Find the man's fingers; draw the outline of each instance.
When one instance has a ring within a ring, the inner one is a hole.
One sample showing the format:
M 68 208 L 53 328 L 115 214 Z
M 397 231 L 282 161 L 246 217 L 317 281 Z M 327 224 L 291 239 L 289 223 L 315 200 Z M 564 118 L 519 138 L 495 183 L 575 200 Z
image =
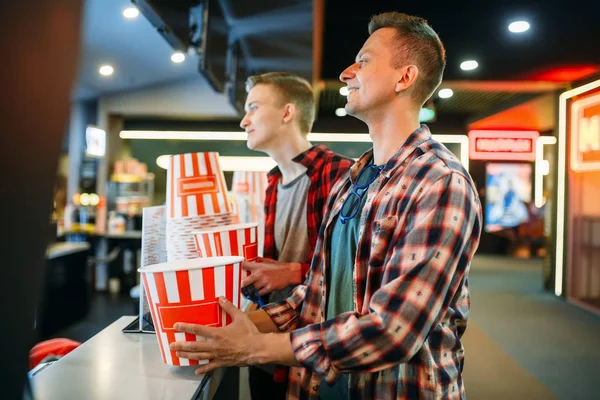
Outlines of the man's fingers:
M 247 277 L 244 278 L 241 283 L 242 287 L 249 286 L 250 284 L 254 284 L 259 278 L 259 275 L 257 274 L 252 274 Z
M 221 367 L 227 365 L 225 362 L 219 361 L 210 361 L 210 362 L 196 369 L 195 373 L 196 375 L 200 375 Z
M 271 292 L 272 291 L 268 285 L 258 290 L 258 291 L 261 296 L 265 295 Z
M 170 349 L 174 351 L 199 352 L 203 352 L 208 351 L 214 349 L 214 342 L 200 341 L 177 341 L 179 342 L 174 342 L 170 344 Z
M 259 258 L 258 261 L 262 263 L 269 264 L 278 264 L 279 262 L 275 260 L 268 258 Z
M 179 322 L 174 325 L 174 329 L 179 332 L 183 332 L 205 337 L 209 338 L 213 338 L 215 328 L 203 326 L 203 325 L 194 324 Z
M 181 351 L 177 351 L 176 353 L 177 357 L 189 359 L 194 360 L 207 360 L 214 359 L 215 357 L 214 353 L 208 352 L 195 352 Z
M 240 316 L 244 316 L 244 313 L 236 307 L 225 297 L 220 296 L 222 297 L 219 297 L 219 304 L 224 311 L 234 319 L 236 319 L 240 317 Z
M 242 266 L 243 270 L 253 271 L 259 267 L 259 264 L 255 262 L 248 262 L 244 261 L 243 263 L 242 261 Z

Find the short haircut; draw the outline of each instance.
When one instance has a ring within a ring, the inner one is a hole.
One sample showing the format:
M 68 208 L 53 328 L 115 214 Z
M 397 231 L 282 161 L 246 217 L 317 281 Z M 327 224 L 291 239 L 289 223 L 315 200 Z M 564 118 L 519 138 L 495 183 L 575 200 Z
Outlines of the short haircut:
M 393 56 L 393 67 L 396 68 L 413 62 L 419 68 L 419 74 L 413 92 L 414 99 L 422 105 L 430 98 L 441 83 L 446 63 L 445 49 L 439 37 L 425 19 L 397 12 L 386 12 L 372 17 L 368 25 L 369 35 L 382 28 L 392 28 L 396 30 L 396 44 Z
M 293 103 L 296 107 L 298 111 L 298 119 L 300 127 L 303 133 L 307 134 L 311 131 L 315 118 L 315 101 L 312 89 L 310 83 L 306 80 L 294 74 L 285 72 L 270 72 L 262 74 L 251 76 L 246 80 L 246 91 L 249 92 L 255 86 L 260 84 L 269 85 L 278 91 L 284 103 Z

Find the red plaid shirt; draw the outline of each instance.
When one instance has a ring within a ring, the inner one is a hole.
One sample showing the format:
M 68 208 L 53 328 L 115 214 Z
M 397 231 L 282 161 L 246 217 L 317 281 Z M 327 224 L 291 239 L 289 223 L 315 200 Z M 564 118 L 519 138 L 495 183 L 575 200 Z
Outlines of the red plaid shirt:
M 330 249 L 327 245 L 342 205 L 351 188 L 351 183 L 372 157 L 371 152 L 366 153 L 351 169 L 349 178 L 340 180 L 332 190 L 312 265 L 306 284 L 299 286 L 286 301 L 265 306 L 265 310 L 281 331 L 291 331 L 291 341 L 297 361 L 303 366 L 290 368 L 288 383 L 288 399 L 317 399 L 322 379 L 333 383 L 340 373 L 350 373 L 349 386 L 351 398 L 376 399 L 464 399 L 465 395 L 462 374 L 464 351 L 460 339 L 465 330 L 470 306 L 467 279 L 471 259 L 478 245 L 481 229 L 481 206 L 472 180 L 457 158 L 444 146 L 432 139 L 429 129 L 424 125 L 410 136 L 398 152 L 388 161 L 377 180 L 370 185 L 361 218 L 361 228 L 353 277 L 354 310 L 325 321 L 326 275 L 329 270 Z
M 336 180 L 347 172 L 355 161 L 337 154 L 322 145 L 317 145 L 295 157 L 293 161 L 302 165 L 307 168 L 306 173 L 311 181 L 309 188 L 307 202 L 307 229 L 311 253 L 309 259 L 312 259 L 322 221 L 326 203 L 331 189 Z M 276 215 L 277 193 L 278 182 L 281 178 L 281 171 L 276 167 L 268 173 L 268 184 L 265 199 L 265 232 L 263 253 L 265 258 L 277 259 L 277 252 L 274 235 Z M 311 263 L 303 263 L 302 268 L 302 273 L 305 277 Z

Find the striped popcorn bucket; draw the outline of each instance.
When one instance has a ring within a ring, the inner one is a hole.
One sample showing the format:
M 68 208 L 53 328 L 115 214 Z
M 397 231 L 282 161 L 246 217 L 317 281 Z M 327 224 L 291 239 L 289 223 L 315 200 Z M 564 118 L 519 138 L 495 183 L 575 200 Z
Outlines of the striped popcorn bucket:
M 170 343 L 177 341 L 193 341 L 206 340 L 202 337 L 175 331 L 174 324 L 178 322 L 192 323 L 207 326 L 222 327 L 231 323 L 231 317 L 222 310 L 218 303 L 218 296 L 224 296 L 238 308 L 240 304 L 241 264 L 243 257 L 213 257 L 169 262 L 143 267 L 137 270 L 141 273 L 157 337 L 164 363 L 169 365 L 178 366 L 199 365 L 198 361 L 177 357 L 174 351 L 170 351 Z
M 245 224 L 229 225 L 204 229 L 193 234 L 194 238 L 198 257 L 233 256 L 243 256 L 245 261 L 256 261 L 259 255 L 258 250 L 258 223 L 247 223 Z
M 228 213 L 209 216 L 201 216 L 184 218 L 172 219 L 167 220 L 166 225 L 167 249 L 167 261 L 183 259 L 198 258 L 193 233 L 199 230 L 239 223 L 239 219 L 238 214 Z
M 167 178 L 167 191 L 166 202 L 169 219 L 183 218 L 228 213 L 232 210 L 227 197 L 227 190 L 224 175 L 219 165 L 218 153 L 214 152 L 193 153 L 174 155 L 170 157 Z
M 247 198 L 249 203 L 248 208 L 248 220 L 251 222 L 260 222 L 264 217 L 264 211 L 263 209 L 268 181 L 266 172 L 258 171 L 234 171 L 232 179 L 232 192 L 237 194 L 242 198 Z

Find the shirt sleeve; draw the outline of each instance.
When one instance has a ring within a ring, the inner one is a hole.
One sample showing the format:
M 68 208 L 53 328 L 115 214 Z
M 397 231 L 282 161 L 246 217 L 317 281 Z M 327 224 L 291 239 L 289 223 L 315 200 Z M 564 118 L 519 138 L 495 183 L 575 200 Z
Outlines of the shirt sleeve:
M 280 331 L 285 332 L 291 331 L 297 327 L 300 310 L 306 294 L 306 285 L 298 285 L 292 292 L 289 297 L 279 302 L 267 304 L 262 308 L 268 315 L 278 328 Z
M 398 227 L 397 218 L 390 218 L 389 223 L 375 228 L 373 232 L 373 247 L 371 259 L 386 260 L 383 284 L 372 296 L 369 305 L 369 313 L 364 315 L 354 312 L 345 313 L 319 324 L 310 325 L 291 332 L 291 339 L 296 358 L 301 365 L 333 382 L 339 373 L 374 372 L 410 360 L 422 346 L 432 327 L 439 323 L 446 312 L 452 298 L 464 279 L 479 239 L 481 219 L 481 208 L 470 184 L 462 175 L 454 173 L 445 176 L 430 185 L 411 208 L 404 227 Z

